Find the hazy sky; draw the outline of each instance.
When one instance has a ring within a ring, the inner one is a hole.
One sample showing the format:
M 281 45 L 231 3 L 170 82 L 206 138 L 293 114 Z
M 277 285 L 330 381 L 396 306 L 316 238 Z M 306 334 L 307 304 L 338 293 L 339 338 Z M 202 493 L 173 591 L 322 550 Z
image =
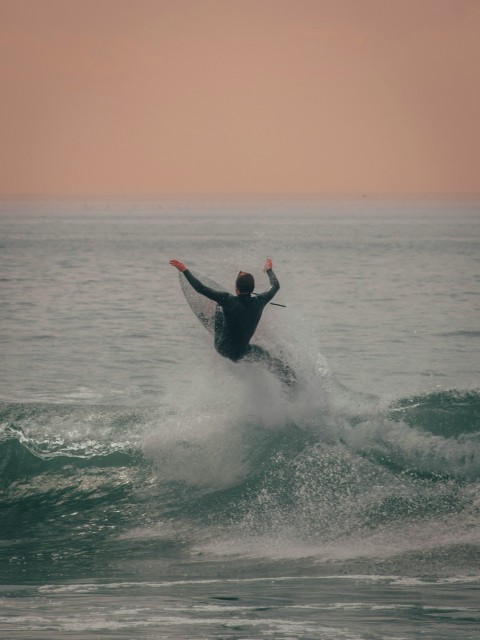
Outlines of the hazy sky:
M 67 194 L 268 194 L 480 192 L 480 0 L 0 0 L 0 194 Z

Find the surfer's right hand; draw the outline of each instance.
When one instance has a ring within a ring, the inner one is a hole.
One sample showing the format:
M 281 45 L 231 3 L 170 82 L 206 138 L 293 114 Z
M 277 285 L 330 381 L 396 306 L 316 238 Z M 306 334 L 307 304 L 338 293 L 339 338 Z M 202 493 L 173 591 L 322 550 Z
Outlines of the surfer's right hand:
M 264 266 L 264 271 L 268 271 L 272 269 L 272 261 L 270 258 L 266 258 Z
M 173 259 L 169 261 L 169 264 L 178 269 L 179 271 L 183 272 L 188 269 L 187 268 L 183 263 L 177 260 Z

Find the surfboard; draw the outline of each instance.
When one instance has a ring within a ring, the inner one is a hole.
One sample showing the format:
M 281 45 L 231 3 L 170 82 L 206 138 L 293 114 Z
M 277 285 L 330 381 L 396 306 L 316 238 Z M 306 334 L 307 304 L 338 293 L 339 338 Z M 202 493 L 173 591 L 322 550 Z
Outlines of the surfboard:
M 179 277 L 181 289 L 191 309 L 196 317 L 204 327 L 210 334 L 214 335 L 215 325 L 215 315 L 217 307 L 217 303 L 209 299 L 195 291 L 182 273 L 179 271 Z M 201 273 L 190 270 L 192 274 L 208 287 L 219 291 L 226 292 L 225 288 L 210 278 Z

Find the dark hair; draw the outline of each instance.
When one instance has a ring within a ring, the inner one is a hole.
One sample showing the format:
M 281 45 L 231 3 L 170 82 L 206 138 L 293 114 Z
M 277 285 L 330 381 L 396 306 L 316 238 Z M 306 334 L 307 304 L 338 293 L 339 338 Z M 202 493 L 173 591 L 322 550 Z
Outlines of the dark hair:
M 241 294 L 251 294 L 253 291 L 255 286 L 254 277 L 249 273 L 244 272 L 240 271 L 237 277 L 236 282 L 236 287 Z

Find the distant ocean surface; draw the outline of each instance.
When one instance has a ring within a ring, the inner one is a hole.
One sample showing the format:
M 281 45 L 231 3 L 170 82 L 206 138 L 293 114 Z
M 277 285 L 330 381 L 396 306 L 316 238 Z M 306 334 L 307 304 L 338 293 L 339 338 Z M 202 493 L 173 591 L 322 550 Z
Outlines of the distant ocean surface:
M 2 201 L 0 207 L 0 635 L 5 640 L 168 639 L 471 640 L 480 638 L 480 201 L 382 201 L 365 198 L 356 200 L 223 202 Z M 274 301 L 287 306 L 266 308 L 257 337 L 258 344 L 278 344 L 298 375 L 297 393 L 287 393 L 275 377 L 255 363 L 232 363 L 215 354 L 210 336 L 190 311 L 169 258 L 176 258 L 231 289 L 239 269 L 254 273 L 259 291 L 268 286 L 261 266 L 268 255 L 282 286 Z

